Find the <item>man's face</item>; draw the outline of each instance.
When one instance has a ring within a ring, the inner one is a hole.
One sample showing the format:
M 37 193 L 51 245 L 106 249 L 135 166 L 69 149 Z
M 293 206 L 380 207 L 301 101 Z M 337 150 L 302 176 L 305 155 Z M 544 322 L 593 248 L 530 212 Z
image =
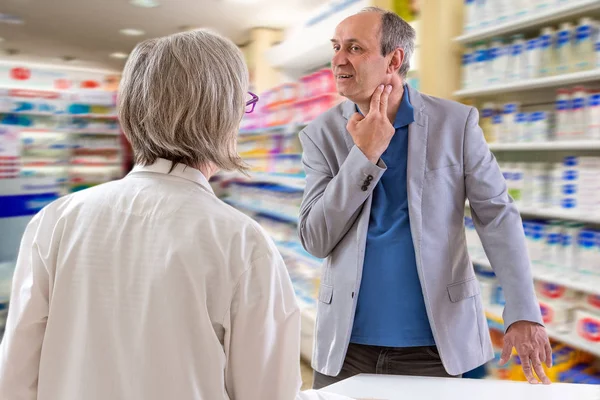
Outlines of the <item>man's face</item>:
M 389 62 L 388 58 L 381 55 L 380 39 L 381 23 L 381 14 L 371 12 L 358 14 L 350 17 L 341 22 L 337 27 L 332 41 L 334 52 L 332 60 L 332 69 L 335 77 L 338 93 L 356 103 L 368 102 L 377 87 L 383 83 L 387 83 L 387 69 Z

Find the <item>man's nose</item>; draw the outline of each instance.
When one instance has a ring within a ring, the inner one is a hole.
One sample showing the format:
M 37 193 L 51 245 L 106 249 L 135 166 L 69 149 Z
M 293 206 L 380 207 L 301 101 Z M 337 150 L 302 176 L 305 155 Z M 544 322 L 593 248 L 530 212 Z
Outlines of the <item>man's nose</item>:
M 337 51 L 332 58 L 332 66 L 337 67 L 337 66 L 341 66 L 347 64 L 348 61 L 347 58 L 345 51 L 341 50 Z

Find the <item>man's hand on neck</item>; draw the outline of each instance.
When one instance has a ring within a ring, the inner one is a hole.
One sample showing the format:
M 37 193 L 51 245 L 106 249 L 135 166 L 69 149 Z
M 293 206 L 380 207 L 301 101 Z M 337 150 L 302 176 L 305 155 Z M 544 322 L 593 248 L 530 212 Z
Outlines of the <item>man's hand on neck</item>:
M 404 83 L 400 78 L 397 82 L 391 83 L 394 88 L 392 92 L 389 96 L 387 111 L 387 116 L 392 124 L 395 120 L 396 115 L 398 111 L 404 92 Z M 357 104 L 360 110 L 363 115 L 368 115 L 371 99 L 368 99 L 365 103 Z

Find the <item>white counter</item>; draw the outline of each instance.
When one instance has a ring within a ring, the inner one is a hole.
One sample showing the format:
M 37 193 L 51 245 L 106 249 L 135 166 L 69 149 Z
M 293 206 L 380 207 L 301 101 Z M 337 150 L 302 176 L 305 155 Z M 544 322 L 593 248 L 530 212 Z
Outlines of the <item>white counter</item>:
M 348 379 L 322 389 L 322 391 L 358 398 L 385 400 L 533 400 L 537 399 L 550 400 L 600 400 L 600 385 L 563 384 L 557 383 L 550 385 L 531 385 L 525 382 L 506 381 L 487 379 L 483 380 L 471 379 L 436 378 L 396 376 L 388 375 L 369 375 L 363 374 Z

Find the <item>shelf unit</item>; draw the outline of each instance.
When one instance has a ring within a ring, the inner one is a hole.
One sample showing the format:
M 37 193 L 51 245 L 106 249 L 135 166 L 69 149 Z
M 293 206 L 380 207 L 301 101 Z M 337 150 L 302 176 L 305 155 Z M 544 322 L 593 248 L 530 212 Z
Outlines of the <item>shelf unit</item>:
M 480 105 L 484 102 L 510 102 L 515 101 L 521 103 L 525 111 L 530 111 L 529 106 L 536 106 L 547 111 L 554 100 L 557 88 L 584 85 L 596 87 L 600 81 L 600 68 L 590 70 L 502 83 L 478 87 L 469 87 L 460 89 L 453 92 L 455 98 Z M 465 32 L 454 38 L 454 42 L 460 45 L 472 45 L 497 38 L 506 38 L 515 34 L 523 34 L 527 37 L 538 35 L 542 28 L 585 17 L 597 18 L 600 14 L 600 0 L 571 0 L 559 5 L 551 6 L 526 16 L 483 28 Z M 570 141 L 553 141 L 533 143 L 509 143 L 495 142 L 489 144 L 490 150 L 495 153 L 500 161 L 558 162 L 565 155 L 595 155 L 600 149 L 600 140 L 574 140 Z M 535 262 L 532 266 L 532 273 L 534 280 L 560 285 L 574 290 L 596 295 L 600 295 L 600 277 L 595 277 L 564 268 L 554 268 Z M 517 207 L 522 215 L 540 219 L 574 221 L 594 226 L 600 225 L 600 213 L 594 214 L 551 208 Z M 551 338 L 600 357 L 600 345 L 585 341 L 574 334 L 564 333 L 555 327 L 548 327 L 547 332 Z M 491 319 L 502 321 L 503 306 L 488 306 L 486 312 Z M 472 259 L 472 263 L 486 269 L 492 268 L 484 254 L 476 253 Z M 463 46 L 453 46 L 457 50 Z
M 550 7 L 535 14 L 520 19 L 516 19 L 500 24 L 481 29 L 474 30 L 471 32 L 465 33 L 455 38 L 454 41 L 463 44 L 472 43 L 504 35 L 508 35 L 516 33 L 523 33 L 533 29 L 538 29 L 549 24 L 554 24 L 570 18 L 575 18 L 589 15 L 589 13 L 600 11 L 600 3 L 596 0 L 570 0 L 562 5 Z
M 281 125 L 280 126 L 276 126 L 261 128 L 240 130 L 239 133 L 240 136 L 265 135 L 268 135 L 285 133 L 290 131 L 290 125 Z
M 532 274 L 534 279 L 545 282 L 563 286 L 590 294 L 596 295 L 600 295 L 600 278 L 574 272 L 559 272 L 554 269 L 538 265 L 532 265 Z M 472 263 L 490 269 L 492 268 L 490 262 L 484 258 L 473 258 Z
M 288 157 L 293 156 L 298 157 L 302 156 L 302 153 L 273 153 L 269 154 L 242 154 L 242 157 L 246 159 L 250 159 L 269 158 L 273 158 Z
M 507 83 L 484 86 L 486 87 L 462 89 L 454 92 L 454 96 L 458 98 L 480 97 L 498 95 L 507 93 L 511 93 L 515 94 L 540 89 L 556 89 L 564 86 L 568 86 L 593 82 L 600 80 L 600 69 L 576 72 L 560 75 L 523 80 Z
M 580 140 L 578 141 L 560 141 L 511 143 L 490 143 L 489 146 L 490 150 L 495 151 L 573 151 L 596 150 L 600 150 L 600 140 Z
M 261 208 L 251 204 L 236 200 L 227 198 L 224 198 L 223 201 L 230 205 L 234 207 L 246 210 L 271 217 L 272 218 L 291 223 L 296 224 L 298 223 L 298 217 L 278 212 L 272 209 Z
M 551 208 L 517 207 L 521 215 L 551 220 L 552 219 L 580 222 L 592 225 L 600 225 L 600 215 L 596 215 L 588 213 Z M 471 207 L 468 199 L 465 204 L 465 207 Z
M 0 91 L 0 98 L 3 102 L 0 111 L 4 128 L 14 131 L 11 148 L 18 162 L 18 171 L 11 177 L 19 176 L 29 178 L 37 176 L 54 176 L 61 184 L 63 194 L 122 177 L 124 172 L 126 147 L 118 123 L 118 117 L 115 113 L 115 92 L 108 90 L 80 89 L 76 90 L 52 90 L 11 87 L 2 87 Z M 83 106 L 90 107 L 82 110 Z
M 261 181 L 278 184 L 284 186 L 301 190 L 304 190 L 305 186 L 305 177 L 301 175 L 292 175 L 273 173 L 267 173 L 257 172 L 251 174 L 253 180 L 257 181 Z

